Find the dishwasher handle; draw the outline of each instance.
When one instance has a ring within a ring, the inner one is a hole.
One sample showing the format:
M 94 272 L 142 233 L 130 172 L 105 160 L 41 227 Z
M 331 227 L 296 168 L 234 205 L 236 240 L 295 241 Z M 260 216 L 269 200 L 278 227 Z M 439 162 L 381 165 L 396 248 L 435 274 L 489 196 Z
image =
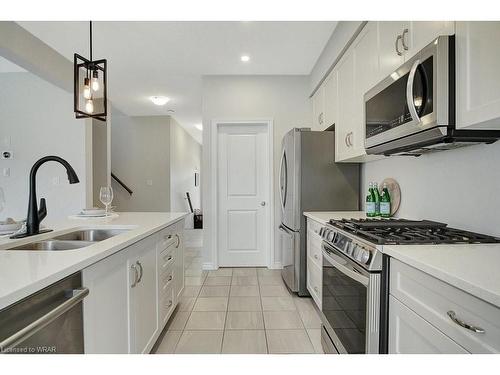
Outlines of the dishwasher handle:
M 0 342 L 0 353 L 4 353 L 30 337 L 49 324 L 79 303 L 89 294 L 89 289 L 85 287 L 74 289 L 73 288 L 71 297 L 44 315 L 4 340 Z

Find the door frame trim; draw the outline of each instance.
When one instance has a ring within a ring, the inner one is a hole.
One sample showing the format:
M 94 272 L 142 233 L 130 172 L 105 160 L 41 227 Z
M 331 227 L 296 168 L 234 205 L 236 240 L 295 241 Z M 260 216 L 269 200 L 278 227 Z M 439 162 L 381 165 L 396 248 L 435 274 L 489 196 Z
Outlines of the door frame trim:
M 274 127 L 272 119 L 224 120 L 213 119 L 211 122 L 211 177 L 212 179 L 210 197 L 213 203 L 213 211 L 211 235 L 212 240 L 211 249 L 212 269 L 219 269 L 219 256 L 218 241 L 219 232 L 218 221 L 219 217 L 218 194 L 219 175 L 218 168 L 218 156 L 219 146 L 218 142 L 219 128 L 222 126 L 235 125 L 265 125 L 267 128 L 269 160 L 268 164 L 269 180 L 269 188 L 268 192 L 270 216 L 270 223 L 268 245 L 267 268 L 275 268 L 275 260 L 274 246 L 275 234 L 273 229 L 274 225 L 274 206 L 275 208 L 274 199 Z

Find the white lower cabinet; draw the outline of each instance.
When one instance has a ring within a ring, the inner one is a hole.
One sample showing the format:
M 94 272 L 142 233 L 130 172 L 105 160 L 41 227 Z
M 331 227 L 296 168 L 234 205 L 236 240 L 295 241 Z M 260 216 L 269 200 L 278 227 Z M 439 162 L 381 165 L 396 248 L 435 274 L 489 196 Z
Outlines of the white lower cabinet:
M 89 287 L 90 292 L 83 304 L 84 336 L 85 353 L 149 353 L 175 308 L 184 287 L 183 238 L 184 219 L 162 230 L 147 237 L 124 249 L 84 269 L 82 273 L 83 284 Z
M 390 296 L 389 309 L 390 313 L 389 322 L 389 354 L 412 354 L 459 353 L 468 353 L 467 351 L 421 317 L 392 296 Z
M 321 224 L 307 217 L 307 240 L 306 244 L 307 250 L 307 265 L 306 286 L 313 300 L 321 311 L 322 305 L 322 249 L 321 251 L 322 240 L 319 235 L 319 231 L 321 227 Z
M 155 238 L 149 237 L 135 245 L 137 248 L 137 252 L 133 252 L 127 263 L 129 271 L 129 311 L 130 353 L 145 353 L 149 352 L 154 343 L 155 335 L 158 329 L 158 301 L 156 262 L 156 243 Z
M 470 294 L 417 269 L 399 261 L 391 257 L 390 270 L 389 342 L 389 350 L 393 353 L 455 353 L 459 352 L 480 353 L 500 353 L 500 309 Z

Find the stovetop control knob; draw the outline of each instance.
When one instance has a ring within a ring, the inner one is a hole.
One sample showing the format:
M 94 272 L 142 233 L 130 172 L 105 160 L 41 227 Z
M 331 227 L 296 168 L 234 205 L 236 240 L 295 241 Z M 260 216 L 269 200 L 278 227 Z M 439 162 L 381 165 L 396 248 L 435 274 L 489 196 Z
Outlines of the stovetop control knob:
M 334 232 L 330 230 L 327 234 L 327 241 L 332 242 L 333 242 L 335 236 L 335 232 Z
M 368 264 L 370 260 L 370 252 L 368 250 L 364 249 L 360 252 L 360 261 L 364 264 Z

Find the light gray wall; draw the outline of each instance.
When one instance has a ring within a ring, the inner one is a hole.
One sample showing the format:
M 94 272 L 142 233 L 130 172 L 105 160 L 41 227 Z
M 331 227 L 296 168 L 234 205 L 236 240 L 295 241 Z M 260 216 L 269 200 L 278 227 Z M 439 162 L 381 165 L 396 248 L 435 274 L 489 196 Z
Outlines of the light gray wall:
M 100 187 L 108 185 L 109 178 L 108 161 L 108 134 L 107 123 L 96 119 L 92 119 L 92 175 L 93 197 L 93 205 L 96 207 L 103 206 L 99 199 Z
M 133 195 L 129 195 L 123 188 L 114 181 L 112 183 L 115 197 L 113 203 L 119 211 L 156 211 L 161 212 L 170 211 L 170 147 L 169 116 L 129 117 L 113 108 L 112 113 L 111 138 L 111 171 L 133 190 Z M 152 180 L 153 185 L 147 185 L 147 180 Z
M 201 145 L 174 120 L 176 119 L 170 118 L 170 143 L 171 147 L 170 154 L 170 178 L 171 210 L 178 212 L 185 212 L 189 211 L 189 205 L 186 199 L 186 192 L 190 193 L 192 204 L 194 209 L 201 209 L 201 185 L 195 186 L 194 175 L 196 170 L 200 173 L 201 165 Z M 187 227 L 192 227 L 192 218 L 186 220 Z
M 44 165 L 39 169 L 37 176 L 37 198 L 45 197 L 47 200 L 48 214 L 43 224 L 49 224 L 79 212 L 85 205 L 85 182 L 87 178 L 85 159 L 85 123 L 75 119 L 73 111 L 73 95 L 45 81 L 30 73 L 0 73 L 0 143 L 2 148 L 13 152 L 14 157 L 10 160 L 0 159 L 0 171 L 4 168 L 10 168 L 10 177 L 5 177 L 0 173 L 0 184 L 5 191 L 7 205 L 4 211 L 0 213 L 0 220 L 5 217 L 26 218 L 28 199 L 28 178 L 31 167 L 36 160 L 46 155 L 56 155 L 66 159 L 73 167 L 79 176 L 80 184 L 68 185 L 66 171 L 61 165 L 51 162 Z M 10 140 L 10 146 L 6 144 L 6 139 Z
M 279 162 L 282 136 L 289 130 L 294 127 L 310 126 L 311 110 L 308 100 L 309 82 L 309 76 L 205 76 L 203 80 L 203 153 L 202 170 L 206 172 L 202 179 L 204 222 L 204 261 L 207 268 L 213 266 L 212 251 L 212 242 L 214 234 L 215 207 L 209 199 L 214 177 L 211 173 L 211 150 L 210 143 L 212 128 L 212 120 L 255 120 L 272 119 L 274 126 L 274 180 L 276 185 L 278 178 Z M 281 254 L 278 240 L 277 231 L 280 219 L 279 199 L 276 187 L 273 199 L 275 220 L 273 227 L 275 231 L 274 251 L 276 260 L 281 261 Z
M 399 182 L 402 192 L 402 202 L 398 216 L 411 219 L 426 219 L 445 222 L 452 226 L 482 233 L 500 236 L 500 169 L 499 165 L 500 157 L 500 142 L 490 145 L 480 145 L 417 157 L 391 157 L 387 159 L 364 164 L 362 168 L 362 180 L 363 192 L 365 196 L 370 181 L 376 181 L 380 182 L 387 177 L 395 178 Z
M 325 76 L 336 60 L 342 52 L 350 40 L 351 40 L 363 23 L 362 21 L 340 21 L 328 41 L 313 68 L 310 75 L 309 95 L 312 92 Z

